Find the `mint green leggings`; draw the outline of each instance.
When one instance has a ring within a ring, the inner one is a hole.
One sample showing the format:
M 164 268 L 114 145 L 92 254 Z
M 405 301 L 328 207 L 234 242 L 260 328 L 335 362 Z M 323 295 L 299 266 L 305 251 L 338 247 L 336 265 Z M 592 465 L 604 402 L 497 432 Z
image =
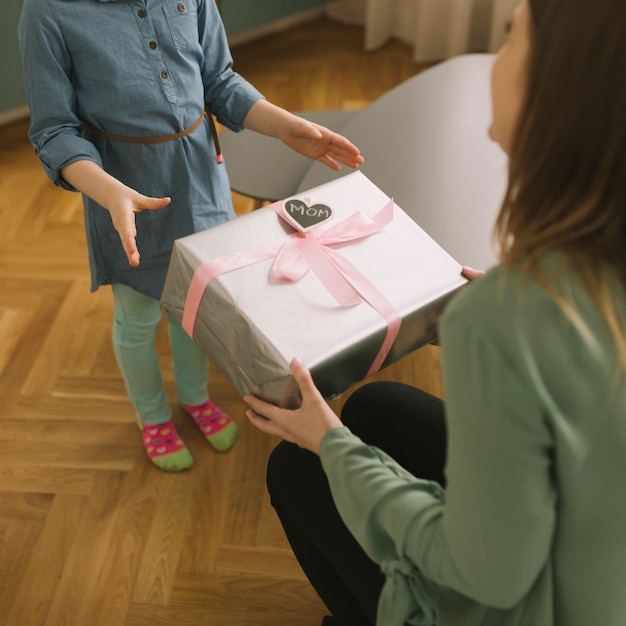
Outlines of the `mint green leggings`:
M 171 410 L 163 385 L 155 342 L 155 338 L 162 315 L 162 309 L 159 301 L 122 284 L 113 284 L 112 288 L 114 297 L 113 343 L 118 364 L 125 382 L 127 392 L 140 420 L 149 424 L 159 424 L 171 419 Z M 168 313 L 169 335 L 173 359 L 173 368 L 179 402 L 198 406 L 208 400 L 208 359 L 177 322 Z

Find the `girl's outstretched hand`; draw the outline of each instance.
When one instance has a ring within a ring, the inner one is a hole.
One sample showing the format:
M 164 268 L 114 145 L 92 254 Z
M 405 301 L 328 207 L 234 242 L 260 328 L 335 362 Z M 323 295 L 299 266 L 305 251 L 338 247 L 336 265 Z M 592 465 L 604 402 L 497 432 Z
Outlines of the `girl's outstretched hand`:
M 317 160 L 334 170 L 341 169 L 340 163 L 357 169 L 364 161 L 357 147 L 345 137 L 311 121 L 305 119 L 271 103 L 264 99 L 260 99 L 253 104 L 242 122 L 243 127 L 278 139 L 294 150 L 309 158 Z
M 131 266 L 136 268 L 139 264 L 140 256 L 136 242 L 136 233 L 135 214 L 144 210 L 156 210 L 167 206 L 171 201 L 170 197 L 156 198 L 143 195 L 128 188 L 104 206 L 109 210 L 113 225 L 120 237 L 121 243 Z
M 359 167 L 364 161 L 357 147 L 343 136 L 330 130 L 325 127 L 296 116 L 292 116 L 292 120 L 282 128 L 279 137 L 281 141 L 294 150 L 308 157 L 319 161 L 334 170 L 341 170 L 340 163 L 353 168 Z
M 119 235 L 121 243 L 131 266 L 135 267 L 139 265 L 140 256 L 136 243 L 136 235 L 135 214 L 144 210 L 156 210 L 167 206 L 171 201 L 170 197 L 158 198 L 146 196 L 125 185 L 120 181 L 106 172 L 97 163 L 87 160 L 79 160 L 66 166 L 61 170 L 61 174 L 66 181 L 109 211 L 113 225 Z
M 246 415 L 252 423 L 262 431 L 268 434 L 277 436 L 315 453 L 319 453 L 319 445 L 325 434 L 331 430 L 342 426 L 342 423 L 326 402 L 315 385 L 308 369 L 296 357 L 291 364 L 291 369 L 302 395 L 302 406 L 295 410 L 283 409 L 263 401 L 251 395 L 244 396 L 244 400 L 251 408 L 246 411 Z

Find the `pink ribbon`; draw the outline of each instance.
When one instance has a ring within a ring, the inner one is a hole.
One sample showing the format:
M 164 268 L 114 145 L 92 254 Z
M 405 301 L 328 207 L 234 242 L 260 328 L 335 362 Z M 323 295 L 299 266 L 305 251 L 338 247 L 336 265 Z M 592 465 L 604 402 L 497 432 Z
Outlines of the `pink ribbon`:
M 215 277 L 273 257 L 274 261 L 270 270 L 270 277 L 277 280 L 297 282 L 311 269 L 329 292 L 342 307 L 366 302 L 383 317 L 387 325 L 386 338 L 365 377 L 369 376 L 380 369 L 398 334 L 402 320 L 393 306 L 376 287 L 355 267 L 346 259 L 330 247 L 361 239 L 377 232 L 393 220 L 393 199 L 378 212 L 371 217 L 360 211 L 353 214 L 326 229 L 319 227 L 302 233 L 299 225 L 280 210 L 280 202 L 270 206 L 280 217 L 296 228 L 296 232 L 269 243 L 203 263 L 196 268 L 189 287 L 185 302 L 182 323 L 183 328 L 192 338 L 201 301 L 209 282 Z

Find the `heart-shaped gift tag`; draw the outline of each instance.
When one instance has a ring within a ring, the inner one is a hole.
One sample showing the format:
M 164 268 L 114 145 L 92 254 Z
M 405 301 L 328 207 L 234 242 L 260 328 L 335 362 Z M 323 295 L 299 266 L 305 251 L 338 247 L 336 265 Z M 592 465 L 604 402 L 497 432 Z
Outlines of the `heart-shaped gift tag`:
M 315 204 L 310 206 L 303 201 L 298 199 L 289 199 L 284 202 L 283 206 L 283 210 L 288 217 L 294 221 L 300 226 L 300 230 L 304 232 L 325 221 L 332 217 L 332 210 L 329 206 L 322 204 Z

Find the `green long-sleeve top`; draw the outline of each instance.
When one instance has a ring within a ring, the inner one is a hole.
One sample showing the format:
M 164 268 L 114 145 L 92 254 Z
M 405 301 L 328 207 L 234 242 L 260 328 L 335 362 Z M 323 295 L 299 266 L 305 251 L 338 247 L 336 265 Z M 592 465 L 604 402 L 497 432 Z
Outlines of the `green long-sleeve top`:
M 412 477 L 379 449 L 367 446 L 344 427 L 329 432 L 322 441 L 320 455 L 342 518 L 373 560 L 380 564 L 387 577 L 379 602 L 378 625 L 497 626 L 624 626 L 626 619 L 626 390 L 613 340 L 597 310 L 579 281 L 552 256 L 544 265 L 554 288 L 577 306 L 579 321 L 567 315 L 548 292 L 533 280 L 520 281 L 519 269 L 494 268 L 484 277 L 464 288 L 441 318 L 440 329 L 448 435 L 447 486 L 444 492 L 437 484 Z M 626 313 L 623 288 L 615 283 L 622 315 Z

